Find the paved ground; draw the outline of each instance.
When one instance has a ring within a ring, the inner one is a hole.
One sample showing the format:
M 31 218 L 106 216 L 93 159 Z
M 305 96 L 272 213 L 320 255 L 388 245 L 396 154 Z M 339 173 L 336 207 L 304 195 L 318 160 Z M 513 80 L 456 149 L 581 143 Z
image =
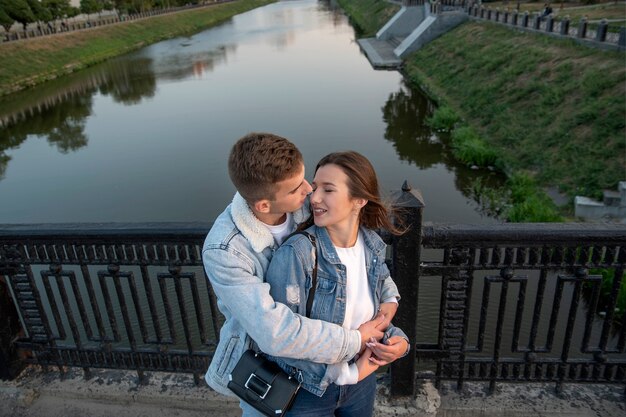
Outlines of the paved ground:
M 90 379 L 85 380 L 81 370 L 69 370 L 63 380 L 58 372 L 43 373 L 37 368 L 29 368 L 14 381 L 0 381 L 0 417 L 81 417 L 85 416 L 102 417 L 152 417 L 161 415 L 185 417 L 216 416 L 232 417 L 240 415 L 237 401 L 218 395 L 205 386 L 196 387 L 190 374 L 150 373 L 146 385 L 138 385 L 137 374 L 129 372 L 101 370 L 94 370 Z M 591 385 L 567 386 L 561 397 L 555 394 L 553 385 L 501 385 L 493 396 L 486 395 L 484 384 L 469 384 L 461 394 L 446 385 L 439 392 L 429 383 L 422 384 L 418 395 L 415 399 L 405 398 L 389 401 L 386 393 L 385 382 L 383 377 L 379 383 L 375 417 L 407 416 L 424 417 L 544 417 L 569 416 L 573 417 L 626 417 L 626 409 L 623 393 L 624 386 Z
M 375 68 L 397 69 L 402 64 L 402 60 L 394 54 L 394 46 L 386 41 L 373 38 L 367 38 L 365 39 L 358 39 L 357 42 L 360 46 L 362 51 L 366 54 L 372 66 Z

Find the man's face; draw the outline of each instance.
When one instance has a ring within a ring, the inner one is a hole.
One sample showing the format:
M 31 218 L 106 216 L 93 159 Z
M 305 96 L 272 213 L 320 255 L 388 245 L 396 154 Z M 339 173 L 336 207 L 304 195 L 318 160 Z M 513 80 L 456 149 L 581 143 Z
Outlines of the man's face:
M 311 185 L 305 180 L 305 169 L 303 164 L 298 173 L 292 177 L 284 180 L 277 183 L 278 187 L 277 191 L 273 200 L 270 200 L 270 213 L 275 214 L 282 214 L 298 210 L 304 203 L 307 195 L 312 191 Z

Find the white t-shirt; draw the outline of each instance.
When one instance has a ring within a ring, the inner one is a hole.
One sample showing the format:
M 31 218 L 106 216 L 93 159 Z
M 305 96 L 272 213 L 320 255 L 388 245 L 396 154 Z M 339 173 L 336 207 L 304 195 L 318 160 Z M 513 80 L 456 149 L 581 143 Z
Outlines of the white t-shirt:
M 374 301 L 369 286 L 365 260 L 365 246 L 360 232 L 357 237 L 356 243 L 353 247 L 347 248 L 334 247 L 342 263 L 346 268 L 346 306 L 343 327 L 352 330 L 357 329 L 363 323 L 372 319 L 374 315 Z M 358 382 L 358 369 L 356 364 L 341 363 L 337 365 L 342 367 L 341 372 L 334 384 L 340 385 L 355 384 Z
M 281 245 L 283 241 L 290 233 L 293 229 L 293 221 L 294 223 L 293 217 L 291 213 L 286 213 L 286 218 L 284 222 L 278 225 L 269 225 L 265 224 L 265 225 L 273 236 L 278 245 Z
M 342 263 L 346 268 L 346 308 L 343 327 L 350 329 L 357 329 L 362 324 L 370 320 L 374 317 L 374 302 L 368 280 L 365 258 L 366 251 L 364 242 L 361 234 L 359 231 L 356 244 L 350 248 L 343 248 L 335 247 L 338 255 Z M 358 369 L 355 363 L 349 364 L 346 362 L 328 366 L 339 366 L 341 369 L 339 376 L 334 382 L 337 385 L 343 385 L 356 384 L 358 381 Z M 392 297 L 381 302 L 397 302 L 396 297 Z

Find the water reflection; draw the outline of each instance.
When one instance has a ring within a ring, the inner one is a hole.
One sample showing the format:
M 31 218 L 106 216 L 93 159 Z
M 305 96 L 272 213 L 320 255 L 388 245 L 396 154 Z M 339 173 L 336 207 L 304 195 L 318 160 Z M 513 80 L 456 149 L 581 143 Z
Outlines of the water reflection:
M 21 120 L 16 123 L 10 123 L 0 131 L 0 179 L 3 178 L 7 165 L 11 158 L 5 153 L 7 149 L 17 148 L 27 139 L 28 135 L 37 135 L 43 137 L 60 152 L 64 154 L 81 148 L 87 145 L 88 138 L 84 131 L 86 119 L 91 113 L 92 100 L 90 95 L 68 95 L 61 105 L 39 107 L 37 112 L 30 110 L 33 114 L 26 120 Z
M 424 95 L 416 92 L 404 84 L 399 91 L 392 93 L 382 109 L 383 113 L 383 119 L 386 123 L 385 138 L 392 143 L 401 160 L 407 161 L 423 169 L 429 168 L 440 163 L 449 163 L 450 157 L 448 150 L 437 136 L 426 126 L 425 121 L 433 112 L 434 106 Z
M 93 96 L 97 93 L 111 96 L 115 102 L 127 105 L 141 104 L 143 98 L 153 97 L 156 89 L 155 75 L 149 70 L 151 63 L 147 60 L 140 61 L 133 65 L 128 65 L 123 62 L 115 62 L 107 63 L 74 77 L 68 82 L 55 82 L 44 89 L 29 91 L 10 97 L 10 101 L 0 102 L 0 120 L 2 128 L 0 132 L 0 180 L 3 176 L 11 157 L 6 154 L 6 150 L 18 148 L 31 135 L 44 138 L 60 152 L 64 154 L 75 151 L 87 145 L 89 140 L 88 135 L 85 131 L 87 120 L 92 114 Z
M 142 58 L 135 60 L 132 66 L 122 61 L 107 65 L 101 69 L 103 77 L 97 77 L 102 82 L 99 86 L 99 92 L 104 95 L 110 95 L 115 102 L 127 105 L 136 105 L 141 103 L 144 98 L 150 98 L 154 96 L 156 89 L 156 81 L 154 72 L 152 68 L 152 60 L 147 58 Z
M 426 121 L 432 114 L 435 108 L 434 104 L 419 90 L 411 88 L 404 80 L 399 91 L 391 93 L 382 109 L 384 121 L 386 125 L 385 134 L 385 139 L 392 143 L 400 159 L 408 162 L 424 170 L 443 164 L 450 170 L 455 173 L 454 180 L 456 187 L 462 194 L 476 203 L 476 210 L 483 215 L 491 217 L 497 217 L 503 212 L 504 190 L 505 177 L 497 173 L 484 170 L 478 172 L 455 160 L 450 145 L 449 134 L 441 132 L 435 133 L 427 126 Z
M 88 117 L 92 115 L 93 96 L 98 93 L 104 96 L 110 96 L 114 102 L 129 106 L 138 105 L 155 95 L 157 88 L 157 77 L 168 80 L 181 80 L 189 77 L 202 78 L 205 73 L 212 71 L 216 65 L 225 62 L 228 54 L 236 50 L 235 45 L 221 45 L 220 47 L 207 51 L 198 51 L 193 48 L 186 52 L 167 57 L 158 61 L 158 75 L 153 58 L 140 56 L 132 59 L 118 59 L 107 62 L 74 75 L 67 79 L 53 81 L 39 88 L 15 94 L 0 102 L 0 180 L 4 178 L 7 167 L 11 157 L 5 153 L 10 149 L 17 149 L 31 135 L 43 137 L 60 152 L 65 154 L 79 149 L 88 144 L 88 136 L 85 130 Z
M 177 50 L 175 54 L 157 55 L 152 55 L 149 48 L 137 58 L 130 59 L 126 61 L 126 65 L 135 65 L 138 58 L 151 64 L 142 68 L 147 75 L 160 80 L 167 80 L 172 81 L 183 80 L 192 77 L 196 79 L 202 79 L 207 73 L 211 72 L 218 66 L 227 62 L 228 56 L 235 53 L 237 48 L 236 44 L 224 44 L 216 45 L 208 49 L 206 45 L 193 39 L 179 39 L 174 46 Z

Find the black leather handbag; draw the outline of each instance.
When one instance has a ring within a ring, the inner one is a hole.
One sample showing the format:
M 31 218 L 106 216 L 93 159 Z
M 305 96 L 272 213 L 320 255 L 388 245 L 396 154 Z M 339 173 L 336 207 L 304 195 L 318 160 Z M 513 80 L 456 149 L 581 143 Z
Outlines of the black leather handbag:
M 228 386 L 237 396 L 259 411 L 267 416 L 281 416 L 286 413 L 293 402 L 300 387 L 299 381 L 286 373 L 276 364 L 250 348 L 243 354 L 231 374 Z
M 282 416 L 288 411 L 295 398 L 300 387 L 300 383 L 295 377 L 286 373 L 275 363 L 269 360 L 260 352 L 249 348 L 241 357 L 229 377 L 228 388 L 232 391 L 241 399 L 262 413 L 267 416 Z M 309 318 L 317 282 L 317 249 L 315 237 L 305 232 L 297 232 L 293 234 L 306 234 L 315 249 L 315 264 L 312 275 L 312 284 L 307 301 L 306 316 Z

